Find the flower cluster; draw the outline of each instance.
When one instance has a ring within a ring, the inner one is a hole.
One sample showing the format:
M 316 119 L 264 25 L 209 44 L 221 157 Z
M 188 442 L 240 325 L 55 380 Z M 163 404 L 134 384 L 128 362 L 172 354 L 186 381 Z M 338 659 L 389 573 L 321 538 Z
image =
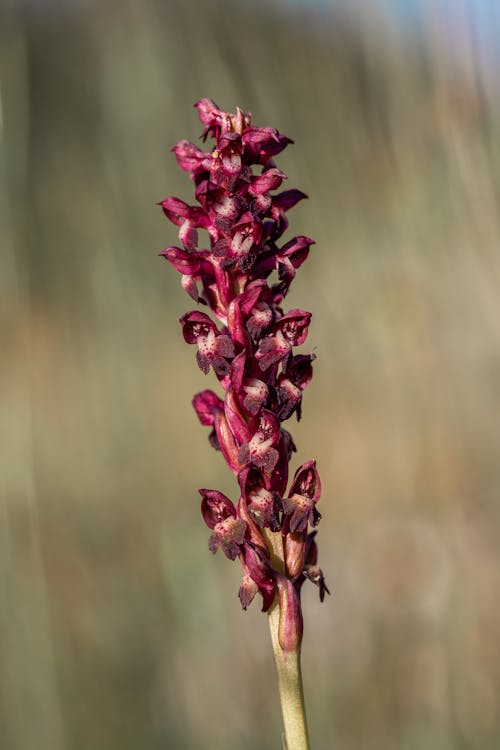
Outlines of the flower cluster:
M 193 404 L 201 424 L 211 428 L 209 439 L 213 447 L 220 450 L 239 483 L 240 495 L 236 506 L 219 490 L 200 489 L 202 516 L 210 529 L 209 550 L 220 549 L 231 560 L 239 558 L 244 573 L 239 595 L 244 609 L 260 591 L 266 612 L 278 593 L 281 606 L 294 613 L 295 631 L 300 631 L 300 587 L 307 578 L 318 586 L 321 601 L 328 590 L 317 564 L 316 532 L 308 530 L 321 520 L 316 507 L 322 488 L 314 460 L 299 467 L 287 491 L 289 464 L 292 452 L 296 450 L 290 433 L 281 425 L 294 414 L 300 419 L 302 394 L 312 377 L 313 354 L 295 354 L 293 349 L 306 341 L 311 314 L 298 308 L 284 312 L 281 306 L 298 269 L 307 258 L 313 240 L 299 235 L 280 245 L 280 239 L 288 227 L 287 211 L 306 196 L 297 189 L 278 191 L 286 175 L 275 166 L 274 158 L 292 141 L 273 128 L 252 126 L 250 116 L 238 108 L 236 114 L 223 113 L 210 99 L 202 99 L 195 104 L 204 127 L 202 139 L 213 138 L 216 146 L 208 152 L 185 140 L 172 149 L 181 168 L 190 174 L 195 186 L 196 207 L 172 196 L 159 203 L 168 219 L 177 226 L 181 246 L 169 247 L 161 253 L 181 275 L 183 289 L 198 303 L 207 307 L 214 317 L 198 310 L 185 313 L 180 321 L 185 342 L 196 346 L 197 364 L 205 374 L 212 368 L 225 394 L 223 399 L 209 389 L 195 395 Z M 200 228 L 208 234 L 207 249 L 198 248 Z M 288 639 L 284 620 L 280 641 Z

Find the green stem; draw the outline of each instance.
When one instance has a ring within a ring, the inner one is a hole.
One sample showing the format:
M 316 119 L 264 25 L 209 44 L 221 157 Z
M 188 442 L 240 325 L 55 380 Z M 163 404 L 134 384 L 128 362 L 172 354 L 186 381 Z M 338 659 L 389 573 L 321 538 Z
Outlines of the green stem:
M 278 596 L 269 611 L 269 623 L 274 656 L 278 677 L 278 684 L 283 718 L 285 743 L 284 750 L 309 750 L 309 743 L 303 693 L 300 657 L 300 645 L 297 651 L 284 652 L 279 642 L 278 633 L 280 613 L 279 611 Z

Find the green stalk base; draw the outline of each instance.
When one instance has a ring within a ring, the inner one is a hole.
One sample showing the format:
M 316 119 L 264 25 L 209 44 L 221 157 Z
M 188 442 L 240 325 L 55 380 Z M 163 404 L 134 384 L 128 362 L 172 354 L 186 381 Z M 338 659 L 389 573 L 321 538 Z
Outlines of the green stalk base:
M 279 619 L 280 615 L 279 610 L 278 597 L 275 601 L 269 611 L 268 616 L 274 657 L 277 671 L 279 692 L 283 717 L 284 733 L 284 750 L 310 750 L 304 703 L 300 656 L 300 648 L 296 651 L 284 652 L 279 642 L 278 635 Z

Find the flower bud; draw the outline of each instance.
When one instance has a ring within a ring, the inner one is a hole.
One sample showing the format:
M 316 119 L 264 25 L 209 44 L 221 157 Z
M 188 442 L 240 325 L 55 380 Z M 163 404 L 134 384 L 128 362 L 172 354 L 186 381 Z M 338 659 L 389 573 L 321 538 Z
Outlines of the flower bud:
M 279 616 L 278 637 L 281 648 L 285 653 L 298 652 L 300 649 L 303 633 L 303 621 L 299 594 L 292 581 L 279 574 L 277 577 L 279 600 Z
M 304 536 L 304 534 L 299 532 L 289 532 L 285 537 L 284 543 L 285 549 L 285 563 L 287 572 L 291 579 L 294 580 L 302 573 L 304 566 L 306 547 Z

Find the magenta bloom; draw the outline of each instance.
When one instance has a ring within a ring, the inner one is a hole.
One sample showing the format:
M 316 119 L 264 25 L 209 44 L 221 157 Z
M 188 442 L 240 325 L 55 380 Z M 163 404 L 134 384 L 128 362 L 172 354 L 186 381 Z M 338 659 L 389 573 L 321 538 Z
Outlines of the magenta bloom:
M 285 312 L 281 306 L 297 271 L 308 256 L 313 240 L 300 234 L 283 244 L 281 238 L 288 226 L 287 212 L 306 195 L 295 188 L 278 192 L 286 177 L 273 160 L 291 141 L 273 128 L 251 126 L 250 116 L 238 108 L 236 114 L 224 113 L 208 98 L 195 103 L 204 129 L 202 138 L 216 141 L 209 152 L 183 140 L 172 149 L 180 167 L 190 174 L 195 186 L 196 206 L 171 196 L 159 203 L 168 219 L 178 227 L 180 246 L 169 247 L 161 253 L 182 276 L 182 285 L 191 298 L 213 314 L 197 310 L 186 313 L 180 320 L 185 341 L 195 346 L 197 364 L 205 375 L 212 368 L 222 388 L 221 397 L 209 389 L 195 395 L 193 404 L 201 423 L 211 428 L 210 444 L 220 450 L 238 482 L 240 495 L 235 503 L 217 490 L 201 489 L 203 518 L 211 531 L 208 548 L 215 553 L 219 547 L 229 559 L 239 558 L 244 573 L 239 597 L 245 609 L 259 591 L 266 611 L 277 597 L 286 614 L 280 627 L 283 648 L 301 636 L 300 587 L 306 579 L 318 585 L 321 599 L 328 590 L 318 563 L 314 530 L 321 517 L 316 508 L 322 490 L 315 461 L 307 461 L 297 471 L 288 489 L 289 460 L 296 446 L 282 424 L 294 414 L 300 419 L 303 392 L 312 378 L 313 354 L 296 354 L 293 349 L 305 343 L 312 314 L 299 308 Z M 209 247 L 198 248 L 200 228 L 208 235 Z M 284 557 L 276 563 L 275 540 L 279 540 Z

